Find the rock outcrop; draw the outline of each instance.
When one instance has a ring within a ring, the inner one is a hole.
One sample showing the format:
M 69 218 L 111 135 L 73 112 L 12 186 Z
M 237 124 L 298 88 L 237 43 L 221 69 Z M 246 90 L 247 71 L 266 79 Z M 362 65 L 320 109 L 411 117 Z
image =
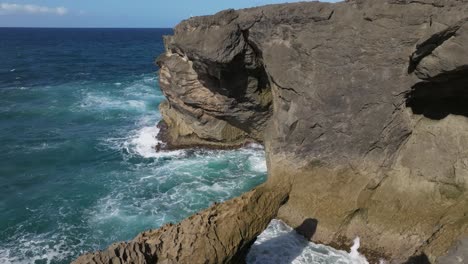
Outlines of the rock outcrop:
M 226 11 L 211 17 L 202 17 L 190 23 L 183 23 L 176 28 L 174 36 L 165 36 L 165 43 L 167 52 L 158 58 L 157 62 L 160 67 L 160 86 L 168 101 L 160 105 L 160 110 L 163 117 L 164 127 L 160 135 L 169 147 L 176 148 L 196 146 L 225 147 L 235 147 L 250 141 L 262 141 L 264 128 L 271 113 L 272 96 L 270 84 L 264 68 L 262 60 L 257 47 L 249 42 L 248 31 L 240 29 L 235 21 L 238 15 L 232 11 Z
M 361 237 L 363 253 L 369 256 L 381 256 L 393 263 L 401 263 L 418 256 L 435 263 L 468 234 L 468 0 L 350 0 L 334 4 L 314 2 L 273 5 L 236 11 L 228 10 L 212 16 L 191 18 L 177 25 L 174 36 L 166 37 L 166 53 L 159 58 L 161 87 L 168 100 L 161 108 L 166 127 L 163 137 L 174 147 L 200 146 L 229 147 L 239 145 L 248 140 L 265 142 L 269 174 L 268 185 L 289 191 L 289 201 L 279 208 L 278 217 L 294 227 L 309 218 L 316 219 L 318 224 L 313 240 L 338 247 L 348 246 L 356 236 Z M 272 208 L 251 205 L 251 209 L 261 218 L 275 217 Z M 265 226 L 263 221 L 252 234 L 251 239 Z M 233 255 L 247 243 L 244 238 L 243 244 L 226 255 Z M 222 210 L 237 212 L 235 207 L 225 205 Z M 211 254 L 216 255 L 216 245 L 212 245 Z M 191 245 L 181 251 L 191 251 Z
M 105 250 L 87 254 L 80 257 L 72 263 L 76 264 L 91 263 L 95 264 L 140 263 L 204 263 L 208 264 L 229 263 L 243 263 L 248 250 L 255 239 L 268 225 L 271 220 L 276 214 L 278 209 L 287 199 L 287 191 L 265 186 L 261 186 L 239 197 L 220 204 L 215 204 L 209 208 L 192 216 L 177 224 L 168 224 L 156 230 L 151 230 L 141 233 L 133 241 L 116 243 Z M 257 210 L 262 211 L 262 215 L 256 214 Z

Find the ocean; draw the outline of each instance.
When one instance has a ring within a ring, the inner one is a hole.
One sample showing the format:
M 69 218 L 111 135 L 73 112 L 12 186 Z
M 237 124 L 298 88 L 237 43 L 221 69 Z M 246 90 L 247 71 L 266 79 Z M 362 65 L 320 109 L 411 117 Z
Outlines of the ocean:
M 157 107 L 164 98 L 158 86 L 157 69 L 154 59 L 164 51 L 162 35 L 172 34 L 172 29 L 54 29 L 0 28 L 0 263 L 68 263 L 82 253 L 105 248 L 114 242 L 131 239 L 144 230 L 158 227 L 167 222 L 176 222 L 210 205 L 239 195 L 264 182 L 267 174 L 263 148 L 256 144 L 237 150 L 210 150 L 192 149 L 157 153 L 154 148 L 158 131 L 156 125 L 161 118 Z M 249 256 L 249 263 L 312 263 L 362 263 L 354 260 L 362 257 L 305 241 L 281 221 L 275 220 L 260 237 Z M 286 238 L 272 245 L 267 242 L 279 237 Z

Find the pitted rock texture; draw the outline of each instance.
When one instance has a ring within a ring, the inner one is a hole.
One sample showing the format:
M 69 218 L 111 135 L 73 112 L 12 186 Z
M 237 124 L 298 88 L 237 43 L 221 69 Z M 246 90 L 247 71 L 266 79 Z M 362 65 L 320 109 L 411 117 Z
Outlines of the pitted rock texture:
M 72 263 L 76 264 L 93 263 L 97 264 L 120 263 L 202 263 L 210 264 L 225 263 L 243 263 L 248 250 L 255 239 L 267 226 L 271 220 L 276 214 L 278 209 L 287 199 L 287 192 L 272 191 L 264 185 L 237 198 L 215 205 L 188 218 L 177 224 L 168 224 L 156 230 L 151 230 L 141 233 L 132 241 L 116 243 L 105 250 L 87 254 L 80 257 Z M 261 210 L 264 214 L 258 215 L 256 210 Z
M 248 140 L 263 141 L 266 147 L 269 176 L 267 184 L 289 191 L 289 201 L 279 209 L 278 216 L 294 228 L 310 217 L 318 222 L 317 230 L 312 240 L 342 248 L 348 247 L 356 236 L 361 237 L 361 251 L 368 256 L 382 256 L 390 263 L 413 263 L 415 259 L 436 262 L 448 253 L 451 247 L 468 236 L 468 0 L 351 0 L 334 4 L 313 2 L 272 5 L 257 8 L 224 11 L 213 16 L 195 17 L 181 22 L 175 29 L 174 36 L 166 37 L 166 53 L 159 58 L 161 87 L 168 100 L 160 107 L 167 127 L 164 133 L 169 145 L 182 147 L 203 145 L 227 147 L 239 145 Z M 258 216 L 271 215 L 266 207 L 250 206 Z

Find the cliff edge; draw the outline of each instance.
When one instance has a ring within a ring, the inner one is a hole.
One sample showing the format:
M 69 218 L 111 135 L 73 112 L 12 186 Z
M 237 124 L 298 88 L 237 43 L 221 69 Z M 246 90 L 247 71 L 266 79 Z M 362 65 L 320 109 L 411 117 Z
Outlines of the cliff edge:
M 319 223 L 312 241 L 340 247 L 347 247 L 356 236 L 360 236 L 364 255 L 383 257 L 391 263 L 402 263 L 422 259 L 435 263 L 446 263 L 457 250 L 468 235 L 468 0 L 351 0 L 334 4 L 315 2 L 294 3 L 239 10 L 227 10 L 212 16 L 196 17 L 181 22 L 175 29 L 175 34 L 165 38 L 166 52 L 157 59 L 160 67 L 160 85 L 168 100 L 160 106 L 164 121 L 162 136 L 171 147 L 207 146 L 214 147 L 234 147 L 251 140 L 263 142 L 266 148 L 269 177 L 266 190 L 283 202 L 285 195 L 289 198 L 286 203 L 275 202 L 270 206 L 249 206 L 264 222 L 276 216 L 295 228 L 310 217 Z M 205 256 L 207 263 L 237 263 L 228 258 L 223 261 L 213 261 L 216 246 L 212 245 L 212 257 Z M 266 227 L 263 221 L 247 238 L 252 239 Z M 227 255 L 236 255 L 239 247 L 232 247 Z M 222 210 L 236 210 L 227 205 Z

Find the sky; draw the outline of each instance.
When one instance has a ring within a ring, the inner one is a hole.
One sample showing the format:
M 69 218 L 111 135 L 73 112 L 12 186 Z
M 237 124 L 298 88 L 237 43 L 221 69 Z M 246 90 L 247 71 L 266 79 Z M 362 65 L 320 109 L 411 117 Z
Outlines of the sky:
M 291 2 L 299 2 L 292 0 L 28 0 L 14 0 L 4 1 L 0 0 L 0 27 L 106 27 L 129 28 L 164 28 L 173 27 L 182 20 L 191 16 L 214 14 L 219 11 L 230 8 L 236 9 L 276 3 Z M 338 0 L 321 0 L 328 2 L 335 2 Z

